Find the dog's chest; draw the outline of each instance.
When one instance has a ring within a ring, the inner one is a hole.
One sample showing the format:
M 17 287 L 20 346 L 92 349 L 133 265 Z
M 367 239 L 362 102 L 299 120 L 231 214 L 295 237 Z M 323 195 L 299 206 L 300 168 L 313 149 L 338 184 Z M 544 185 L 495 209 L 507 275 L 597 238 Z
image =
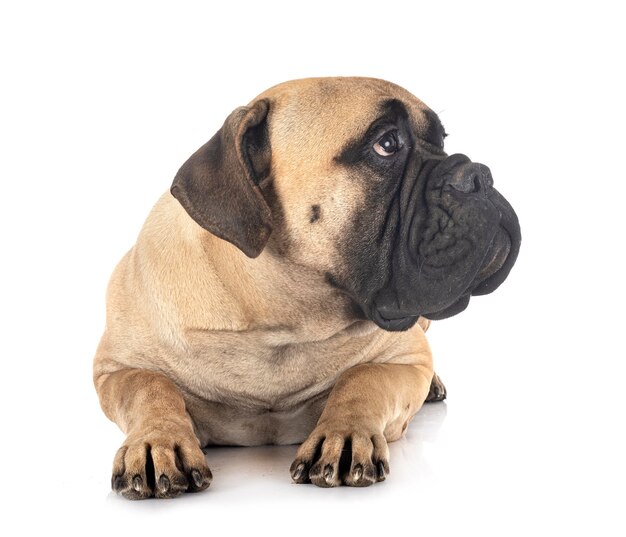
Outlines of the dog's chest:
M 263 443 L 290 443 L 300 441 L 317 419 L 329 392 L 342 372 L 354 365 L 372 360 L 372 350 L 378 340 L 378 334 L 352 330 L 323 340 L 299 343 L 289 342 L 286 334 L 251 332 L 195 332 L 188 334 L 188 351 L 179 357 L 176 364 L 172 364 L 172 374 L 186 395 L 189 410 L 199 430 L 199 435 L 205 443 L 229 443 L 249 445 Z
M 371 359 L 370 351 L 378 338 L 375 332 L 360 335 L 352 331 L 343 331 L 324 340 L 301 342 L 291 341 L 288 333 L 254 331 L 248 332 L 220 332 L 193 333 L 189 338 L 190 352 L 181 357 L 183 368 L 177 368 L 185 378 L 180 378 L 185 386 L 196 387 L 193 391 L 207 399 L 230 403 L 239 403 L 245 406 L 278 409 L 290 408 L 317 395 L 332 386 L 341 373 L 354 365 Z

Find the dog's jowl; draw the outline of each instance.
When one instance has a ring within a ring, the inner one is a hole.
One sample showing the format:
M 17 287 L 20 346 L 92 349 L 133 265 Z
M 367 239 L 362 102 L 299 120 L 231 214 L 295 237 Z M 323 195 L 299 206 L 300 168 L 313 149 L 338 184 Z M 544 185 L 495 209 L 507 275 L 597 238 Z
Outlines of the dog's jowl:
M 278 85 L 230 114 L 219 131 L 182 165 L 169 190 L 156 203 L 131 250 L 116 267 L 107 290 L 107 324 L 94 361 L 94 381 L 104 413 L 124 431 L 126 439 L 114 458 L 112 487 L 130 499 L 170 497 L 207 488 L 213 479 L 201 448 L 212 445 L 302 444 L 290 469 L 293 481 L 321 486 L 365 486 L 384 480 L 389 472 L 388 443 L 399 438 L 424 401 L 445 399 L 445 387 L 434 373 L 430 348 L 424 335 L 430 320 L 453 316 L 466 308 L 472 295 L 491 293 L 503 282 L 515 262 L 520 244 L 520 229 L 514 210 L 494 187 L 489 169 L 460 154 L 448 156 L 444 150 L 445 131 L 437 115 L 404 89 L 382 80 L 359 78 L 303 79 Z

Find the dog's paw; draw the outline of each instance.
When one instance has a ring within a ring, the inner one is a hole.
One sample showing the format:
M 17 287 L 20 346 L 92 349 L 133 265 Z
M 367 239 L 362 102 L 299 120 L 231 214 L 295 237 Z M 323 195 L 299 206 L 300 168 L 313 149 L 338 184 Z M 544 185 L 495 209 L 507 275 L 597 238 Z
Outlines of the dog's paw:
M 431 383 L 429 393 L 425 401 L 426 402 L 436 402 L 445 400 L 447 396 L 447 391 L 443 383 L 436 373 L 434 373 Z
M 204 455 L 195 436 L 191 433 L 168 430 L 159 430 L 154 428 L 137 434 L 131 434 L 115 456 L 111 485 L 114 491 L 129 499 L 162 498 L 173 498 L 186 491 L 193 492 L 204 490 L 211 484 L 212 474 L 206 463 Z
M 363 487 L 384 480 L 389 472 L 389 453 L 387 443 L 382 433 L 376 432 L 368 432 L 367 429 L 338 427 L 328 424 L 317 427 L 300 447 L 290 469 L 292 479 L 297 483 L 312 483 L 321 487 L 332 487 L 340 485 Z

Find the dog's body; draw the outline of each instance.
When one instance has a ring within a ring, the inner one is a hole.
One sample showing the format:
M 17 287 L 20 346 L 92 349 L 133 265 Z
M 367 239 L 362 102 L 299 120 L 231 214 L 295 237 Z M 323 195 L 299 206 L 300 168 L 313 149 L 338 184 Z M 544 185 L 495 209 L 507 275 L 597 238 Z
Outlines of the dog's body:
M 108 320 L 107 330 L 116 336 L 104 338 L 99 356 L 116 356 L 114 360 L 100 359 L 97 365 L 97 377 L 124 367 L 165 372 L 181 391 L 202 445 L 217 444 L 245 445 L 298 443 L 303 441 L 315 426 L 330 390 L 341 373 L 355 365 L 368 362 L 415 363 L 425 367 L 425 375 L 429 375 L 432 367 L 430 351 L 419 324 L 407 332 L 385 332 L 366 320 L 351 320 L 345 313 L 345 300 L 320 277 L 314 283 L 312 271 L 291 267 L 286 270 L 279 258 L 265 255 L 253 260 L 244 256 L 232 245 L 207 233 L 190 219 L 178 202 L 168 193 L 159 200 L 135 246 L 116 268 L 109 290 L 108 301 L 115 316 Z M 194 278 L 189 279 L 188 268 L 194 266 Z
M 170 497 L 186 490 L 202 490 L 212 479 L 200 447 L 212 444 L 242 445 L 303 443 L 292 468 L 293 480 L 327 486 L 342 484 L 362 486 L 384 479 L 388 469 L 386 442 L 399 438 L 426 398 L 442 398 L 446 392 L 433 374 L 431 353 L 424 334 L 429 318 L 449 316 L 476 288 L 498 285 L 512 265 L 519 245 L 509 219 L 503 226 L 511 237 L 508 246 L 496 231 L 483 231 L 503 220 L 504 210 L 485 182 L 480 200 L 472 198 L 468 205 L 493 199 L 501 214 L 498 221 L 481 216 L 492 209 L 471 209 L 481 234 L 470 241 L 483 249 L 474 261 L 463 256 L 463 273 L 474 270 L 459 287 L 442 301 L 440 292 L 418 307 L 399 298 L 409 270 L 404 260 L 390 261 L 403 246 L 390 247 L 400 223 L 390 231 L 388 221 L 401 222 L 384 199 L 403 199 L 398 187 L 385 186 L 379 176 L 406 177 L 412 161 L 407 155 L 402 167 L 393 163 L 393 155 L 411 151 L 434 165 L 445 161 L 445 153 L 428 138 L 444 136 L 438 120 L 420 101 L 395 85 L 371 79 L 311 79 L 279 85 L 232 114 L 220 132 L 182 167 L 171 190 L 160 199 L 145 223 L 135 246 L 116 267 L 108 290 L 107 326 L 94 361 L 94 378 L 103 409 L 128 435 L 114 462 L 113 487 L 129 498 Z M 393 101 L 386 122 L 398 122 L 394 141 L 386 133 L 374 144 L 378 157 L 360 156 L 354 141 L 368 136 L 384 104 Z M 435 177 L 431 169 L 428 181 L 443 197 L 451 180 L 455 196 L 469 191 L 448 173 Z M 348 469 L 339 465 L 344 447 L 351 449 Z M 419 202 L 397 201 L 399 215 Z M 455 219 L 456 228 L 467 226 L 468 215 Z M 460 277 L 455 272 L 448 286 L 452 290 Z M 439 244 L 435 256 L 449 249 Z M 393 286 L 393 300 L 386 299 Z

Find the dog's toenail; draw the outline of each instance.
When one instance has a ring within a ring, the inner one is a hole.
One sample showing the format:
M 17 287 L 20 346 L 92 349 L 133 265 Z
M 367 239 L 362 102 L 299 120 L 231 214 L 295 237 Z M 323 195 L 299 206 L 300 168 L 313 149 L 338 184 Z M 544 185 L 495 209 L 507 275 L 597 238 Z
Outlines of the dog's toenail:
M 386 475 L 384 464 L 382 461 L 380 461 L 377 466 L 379 479 L 384 479 Z
M 165 475 L 164 474 L 160 476 L 158 483 L 158 485 L 162 492 L 166 492 L 170 487 L 170 482 L 169 478 Z
M 300 463 L 296 468 L 291 477 L 295 480 L 299 480 L 303 476 L 305 468 L 305 464 L 304 463 Z
M 203 483 L 203 479 L 202 476 L 198 470 L 193 470 L 191 474 L 193 480 L 196 487 L 200 487 Z
M 323 476 L 324 474 L 324 479 L 329 483 L 331 482 L 334 474 L 334 469 L 332 465 L 327 465 L 324 469 Z

